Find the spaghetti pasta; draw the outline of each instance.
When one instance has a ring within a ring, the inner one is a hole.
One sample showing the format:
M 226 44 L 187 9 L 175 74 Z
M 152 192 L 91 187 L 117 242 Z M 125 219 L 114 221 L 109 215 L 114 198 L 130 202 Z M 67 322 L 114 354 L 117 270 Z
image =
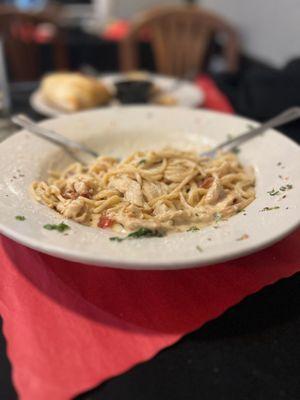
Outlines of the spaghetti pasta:
M 154 229 L 164 233 L 201 228 L 212 223 L 217 219 L 230 217 L 242 210 L 255 199 L 255 178 L 252 169 L 243 167 L 234 153 L 221 153 L 214 159 L 204 158 L 193 152 L 167 148 L 159 151 L 136 152 L 127 158 L 121 161 L 111 157 L 100 157 L 88 167 L 76 162 L 60 173 L 52 173 L 47 182 L 33 182 L 32 187 L 35 199 L 60 213 L 65 217 L 86 225 L 130 232 L 140 228 Z

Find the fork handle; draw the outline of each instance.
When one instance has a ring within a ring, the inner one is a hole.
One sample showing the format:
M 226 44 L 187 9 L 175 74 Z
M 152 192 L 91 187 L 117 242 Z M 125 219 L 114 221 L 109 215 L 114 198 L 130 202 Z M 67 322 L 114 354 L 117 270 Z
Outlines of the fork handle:
M 268 129 L 273 128 L 280 126 L 297 119 L 300 118 L 300 107 L 292 107 L 267 121 L 258 127 L 253 129 L 239 136 L 225 142 L 216 147 L 215 151 L 216 150 L 230 151 L 235 147 L 240 145 L 245 142 L 254 137 L 261 134 Z
M 98 154 L 94 151 L 88 148 L 84 145 L 76 142 L 65 137 L 53 131 L 36 124 L 35 122 L 25 115 L 20 114 L 12 117 L 12 122 L 17 125 L 28 130 L 29 131 L 56 144 L 66 147 L 83 151 L 93 156 L 94 157 L 98 157 Z

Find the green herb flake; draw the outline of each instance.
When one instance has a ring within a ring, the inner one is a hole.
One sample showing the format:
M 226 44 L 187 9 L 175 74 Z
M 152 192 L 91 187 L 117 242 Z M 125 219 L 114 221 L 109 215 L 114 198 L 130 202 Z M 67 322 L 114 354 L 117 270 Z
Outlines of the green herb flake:
M 272 190 L 267 192 L 270 196 L 274 196 L 279 194 L 279 190 L 275 191 L 274 187 Z
M 129 238 L 133 238 L 150 237 L 160 237 L 164 236 L 163 233 L 157 230 L 153 230 L 146 228 L 141 228 L 136 231 L 129 234 L 128 237 Z
M 222 214 L 218 212 L 217 211 L 214 215 L 215 219 L 215 222 L 218 223 L 222 218 Z
M 47 224 L 42 227 L 47 230 L 57 230 L 57 231 L 62 233 L 71 228 L 66 224 L 63 222 L 59 224 Z
M 143 164 L 146 163 L 146 159 L 142 159 L 138 162 L 137 166 L 138 164 L 138 166 Z
M 121 241 L 125 240 L 125 238 L 115 237 L 110 237 L 109 240 L 119 242 L 123 242 Z
M 270 191 L 266 192 L 271 196 L 279 195 L 281 191 L 282 192 L 285 192 L 287 190 L 291 190 L 293 187 L 293 185 L 289 184 L 285 185 L 287 186 L 282 186 L 277 190 L 274 189 L 274 188 Z
M 198 245 L 197 244 L 196 248 L 198 252 L 202 253 L 203 251 L 203 249 Z
M 15 215 L 15 219 L 18 221 L 25 221 L 26 219 L 26 217 L 21 215 L 17 215 L 16 217 Z
M 282 186 L 280 187 L 280 191 L 282 191 L 291 190 L 293 187 L 293 185 L 289 184 L 285 185 L 287 186 Z
M 193 232 L 201 230 L 197 227 L 195 226 L 190 227 L 188 230 L 187 228 L 187 232 Z
M 116 237 L 111 237 L 110 240 L 113 241 L 122 242 L 123 240 L 130 239 L 148 238 L 153 237 L 163 237 L 164 235 L 161 231 L 148 229 L 149 228 L 143 228 L 143 227 L 129 234 L 125 237 L 124 238 Z
M 240 149 L 237 147 L 235 147 L 230 151 L 235 154 L 239 154 L 240 153 Z
M 265 207 L 261 210 L 260 211 L 264 212 L 265 211 L 269 211 L 273 210 L 278 209 L 281 207 L 279 206 L 275 206 L 273 207 Z

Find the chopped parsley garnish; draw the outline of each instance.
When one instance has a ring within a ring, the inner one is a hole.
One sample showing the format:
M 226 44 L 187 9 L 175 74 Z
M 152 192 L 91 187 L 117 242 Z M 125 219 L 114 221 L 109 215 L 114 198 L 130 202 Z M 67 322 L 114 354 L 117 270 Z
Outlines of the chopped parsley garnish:
M 125 237 L 124 238 L 116 237 L 111 237 L 110 240 L 113 241 L 121 242 L 127 239 L 137 239 L 142 238 L 159 237 L 163 237 L 164 235 L 161 231 L 148 229 L 149 228 L 139 228 L 139 229 L 129 234 Z
M 218 212 L 216 214 L 215 212 L 214 218 L 215 216 L 215 221 L 216 223 L 220 221 L 222 218 L 222 214 Z
M 63 223 L 57 224 L 48 224 L 44 225 L 44 229 L 51 230 L 57 230 L 59 232 L 65 232 L 65 231 L 70 229 L 70 227 L 66 224 L 62 222 Z
M 122 242 L 122 241 L 126 239 L 126 238 L 112 237 L 108 238 L 112 241 Z
M 293 185 L 289 184 L 285 185 L 287 186 L 282 186 L 280 187 L 280 191 L 282 191 L 291 190 L 293 187 Z
M 188 230 L 187 228 L 187 232 L 193 232 L 201 230 L 197 227 L 195 226 L 190 227 Z
M 238 147 L 234 147 L 231 151 L 232 153 L 236 154 L 240 153 L 240 149 Z
M 198 251 L 198 252 L 202 253 L 203 251 L 203 249 L 198 245 L 197 244 L 196 248 Z
M 267 192 L 270 196 L 274 196 L 279 194 L 279 190 L 275 191 L 274 187 L 272 190 Z
M 274 188 L 270 191 L 266 192 L 271 196 L 279 195 L 281 190 L 281 192 L 283 192 L 287 190 L 291 190 L 293 187 L 293 185 L 289 184 L 285 185 L 287 186 L 282 186 L 277 190 L 274 189 Z
M 279 206 L 275 206 L 273 207 L 265 207 L 261 210 L 260 211 L 264 212 L 265 211 L 269 211 L 273 210 L 278 209 L 281 207 Z
M 140 165 L 145 163 L 146 161 L 146 159 L 141 159 L 138 163 L 137 165 Z
M 20 215 L 16 215 L 18 216 L 15 216 L 15 219 L 18 221 L 25 221 L 26 220 L 25 216 Z

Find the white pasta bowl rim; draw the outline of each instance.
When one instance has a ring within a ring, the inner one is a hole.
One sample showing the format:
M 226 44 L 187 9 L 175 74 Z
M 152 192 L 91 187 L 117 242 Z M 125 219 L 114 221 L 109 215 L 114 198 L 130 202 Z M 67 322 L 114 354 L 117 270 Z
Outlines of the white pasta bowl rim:
M 36 164 L 30 160 L 34 159 L 36 152 L 54 153 L 58 151 L 55 146 L 23 131 L 5 141 L 0 147 L 0 168 L 5 172 L 0 179 L 0 232 L 14 240 L 29 247 L 54 256 L 86 264 L 134 269 L 175 269 L 195 267 L 213 264 L 244 256 L 264 248 L 280 240 L 296 229 L 300 222 L 298 205 L 299 189 L 295 181 L 300 171 L 299 147 L 295 143 L 278 132 L 270 130 L 263 136 L 244 146 L 241 153 L 259 163 L 258 195 L 265 198 L 256 200 L 245 216 L 240 215 L 220 223 L 218 229 L 205 228 L 203 232 L 172 234 L 164 238 L 143 239 L 112 243 L 108 238 L 113 235 L 106 232 L 102 235 L 93 228 L 83 227 L 73 221 L 67 222 L 71 227 L 71 235 L 64 236 L 56 232 L 44 232 L 42 224 L 66 221 L 43 206 L 36 203 L 28 194 L 28 179 L 33 179 L 44 158 L 39 158 Z M 172 135 L 178 141 L 182 130 L 192 131 L 191 140 L 195 140 L 195 129 L 206 129 L 203 138 L 208 133 L 215 135 L 213 142 L 224 140 L 226 133 L 231 128 L 237 133 L 245 129 L 248 124 L 254 122 L 243 118 L 216 112 L 200 110 L 190 110 L 178 107 L 135 106 L 112 109 L 87 111 L 46 121 L 42 123 L 56 129 L 71 137 L 80 135 L 79 131 L 84 125 L 93 126 L 99 120 L 119 124 L 121 119 L 125 125 L 142 126 L 146 118 L 148 125 L 161 126 L 163 122 L 171 127 L 179 126 L 179 133 L 168 131 L 168 141 Z M 286 193 L 287 198 L 271 196 L 266 191 L 287 183 L 293 183 L 293 189 Z M 112 124 L 111 131 L 103 134 L 104 143 L 109 142 L 113 131 L 121 128 Z M 264 204 L 269 207 L 278 204 L 282 209 L 268 212 L 261 212 Z M 26 215 L 26 222 L 15 221 L 14 215 Z M 267 156 L 261 154 L 262 150 L 258 150 L 262 146 L 269 149 Z M 249 233 L 249 240 L 239 240 L 243 233 Z M 282 181 L 277 175 L 288 175 L 289 181 Z M 149 130 L 144 135 L 148 147 L 153 138 L 146 140 Z M 226 132 L 216 132 L 221 126 L 225 126 Z M 19 171 L 26 174 L 25 178 L 18 176 Z M 270 168 L 262 173 L 262 169 L 270 164 Z M 106 251 L 95 251 L 96 246 Z M 264 175 L 268 178 L 268 185 L 265 184 Z M 25 151 L 29 151 L 26 156 L 21 154 Z M 93 235 L 86 229 L 93 229 Z M 277 161 L 281 161 L 281 166 L 277 166 Z M 245 226 L 249 227 L 249 232 L 245 230 Z M 197 252 L 196 246 L 202 250 Z M 90 245 L 89 240 L 95 241 Z M 151 120 L 147 119 L 151 113 Z M 183 143 L 187 140 L 184 136 Z M 17 175 L 17 180 L 12 178 Z M 162 254 L 164 249 L 167 254 Z

